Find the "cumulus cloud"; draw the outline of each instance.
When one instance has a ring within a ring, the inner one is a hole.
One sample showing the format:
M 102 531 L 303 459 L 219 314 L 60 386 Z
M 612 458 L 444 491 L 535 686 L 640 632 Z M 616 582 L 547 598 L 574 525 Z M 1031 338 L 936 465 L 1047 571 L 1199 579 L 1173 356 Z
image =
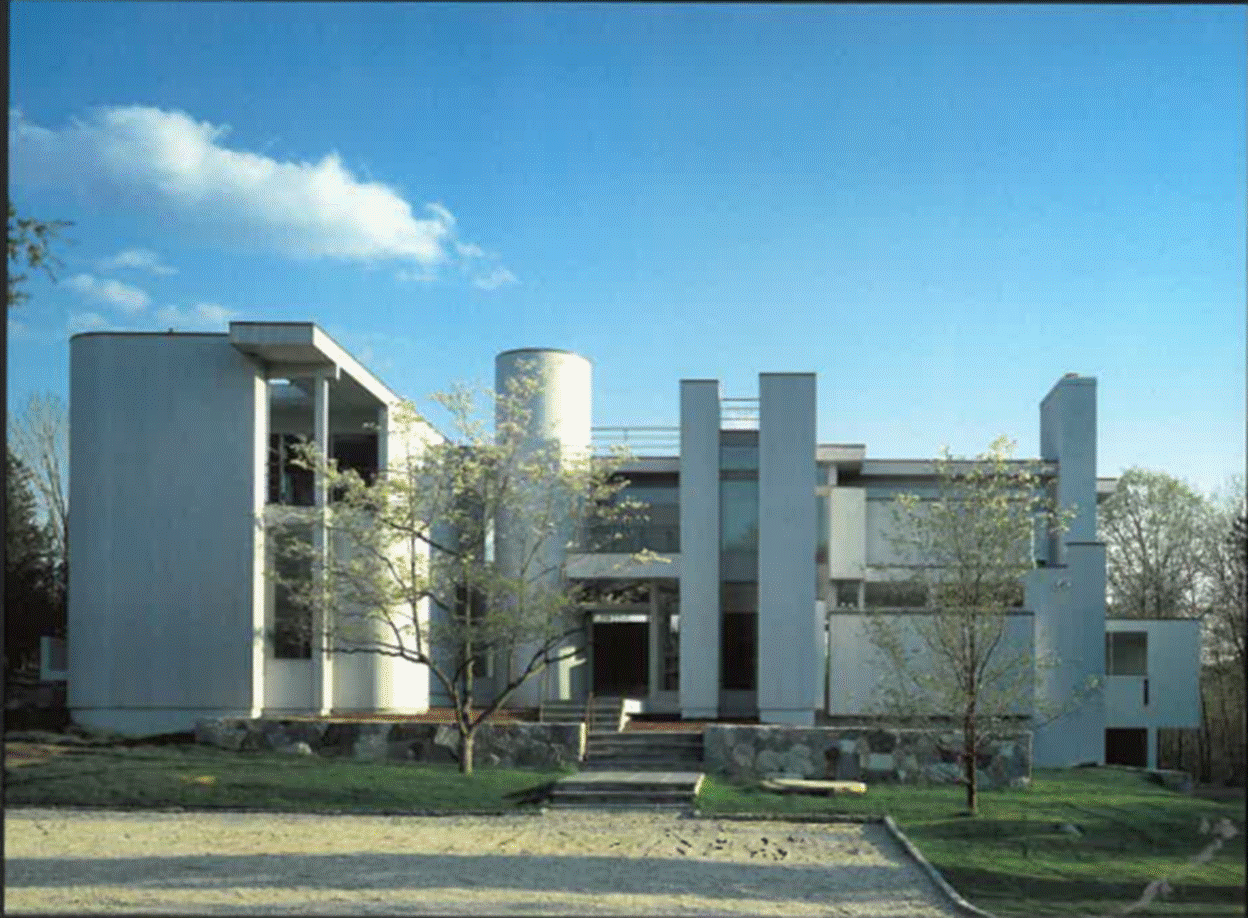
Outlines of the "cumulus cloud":
M 64 284 L 89 299 L 108 304 L 117 308 L 128 315 L 133 315 L 145 309 L 151 302 L 147 293 L 139 288 L 110 279 L 100 279 L 85 273 L 69 277 Z
M 507 268 L 500 266 L 496 266 L 473 277 L 472 283 L 475 287 L 485 290 L 492 290 L 518 283 L 518 278 Z
M 176 269 L 165 264 L 157 253 L 151 250 L 143 248 L 134 248 L 124 250 L 107 259 L 102 259 L 98 264 L 103 270 L 110 270 L 128 268 L 143 270 L 156 275 L 170 275 L 176 273 Z
M 56 130 L 26 122 L 20 112 L 10 111 L 10 161 L 15 184 L 73 183 L 86 190 L 111 190 L 172 211 L 185 224 L 228 234 L 234 241 L 265 246 L 289 256 L 357 260 L 397 259 L 431 267 L 448 260 L 456 218 L 440 203 L 427 204 L 417 212 L 396 190 L 382 183 L 357 179 L 334 151 L 313 162 L 281 160 L 226 146 L 229 127 L 196 120 L 184 112 L 141 106 L 97 108 Z
M 163 306 L 154 313 L 155 322 L 163 327 L 182 328 L 202 328 L 221 329 L 240 313 L 215 303 L 205 302 L 182 309 L 175 306 Z
M 107 328 L 110 322 L 97 312 L 74 312 L 69 315 L 67 327 L 69 333 L 74 334 Z

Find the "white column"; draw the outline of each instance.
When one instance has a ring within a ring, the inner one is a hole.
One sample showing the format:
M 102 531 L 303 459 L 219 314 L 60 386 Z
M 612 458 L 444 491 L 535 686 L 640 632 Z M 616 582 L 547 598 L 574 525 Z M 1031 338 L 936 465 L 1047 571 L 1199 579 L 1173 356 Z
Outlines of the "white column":
M 720 669 L 720 472 L 719 449 L 720 411 L 719 383 L 715 380 L 682 380 L 680 386 L 680 529 L 681 535 L 679 704 L 684 720 L 714 718 L 719 714 Z
M 815 711 L 820 707 L 821 643 L 824 631 L 816 604 L 816 380 L 813 373 L 773 374 L 760 374 L 759 477 L 759 552 L 758 655 L 757 674 L 759 719 L 764 723 L 813 724 Z
M 330 637 L 331 623 L 323 605 L 314 617 L 313 625 L 315 636 L 312 643 L 313 699 L 319 715 L 329 715 L 333 705 L 333 663 L 330 651 Z M 329 446 L 329 375 L 319 373 L 314 380 L 314 443 L 318 465 L 322 467 L 328 458 Z M 327 518 L 328 494 L 324 476 L 317 473 L 314 484 L 316 516 L 313 535 L 316 565 L 320 568 L 318 588 L 323 591 L 325 587 L 324 570 L 328 560 Z

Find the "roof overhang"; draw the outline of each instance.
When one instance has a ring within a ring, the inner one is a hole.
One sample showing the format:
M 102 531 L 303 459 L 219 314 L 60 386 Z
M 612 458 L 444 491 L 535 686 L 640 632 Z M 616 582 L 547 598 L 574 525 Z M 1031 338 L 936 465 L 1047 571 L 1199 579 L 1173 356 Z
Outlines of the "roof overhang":
M 345 374 L 354 385 L 380 403 L 389 405 L 399 401 L 399 396 L 360 363 L 314 323 L 232 322 L 229 327 L 230 344 L 263 364 L 270 378 L 300 379 L 325 373 L 336 380 Z

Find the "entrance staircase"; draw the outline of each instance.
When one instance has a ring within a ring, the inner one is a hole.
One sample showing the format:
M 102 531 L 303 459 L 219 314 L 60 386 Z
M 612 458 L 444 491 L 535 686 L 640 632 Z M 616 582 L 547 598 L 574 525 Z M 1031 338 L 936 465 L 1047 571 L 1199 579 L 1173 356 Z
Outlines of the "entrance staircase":
M 624 731 L 628 718 L 622 699 L 593 699 L 592 719 L 589 723 L 586 752 L 581 772 L 558 781 L 551 790 L 548 801 L 552 807 L 636 808 L 690 808 L 702 781 L 703 748 L 701 732 Z M 549 722 L 586 722 L 586 705 L 563 702 L 544 706 L 539 716 Z

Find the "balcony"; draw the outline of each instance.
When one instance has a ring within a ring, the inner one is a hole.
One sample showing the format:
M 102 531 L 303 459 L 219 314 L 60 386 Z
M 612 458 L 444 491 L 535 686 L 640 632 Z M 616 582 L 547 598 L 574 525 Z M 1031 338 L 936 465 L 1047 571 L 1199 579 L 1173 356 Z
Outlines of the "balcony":
M 571 548 L 572 552 L 599 554 L 633 554 L 647 549 L 662 554 L 674 554 L 680 551 L 678 525 L 651 523 L 626 524 L 612 523 L 588 526 L 579 538 L 575 540 Z

